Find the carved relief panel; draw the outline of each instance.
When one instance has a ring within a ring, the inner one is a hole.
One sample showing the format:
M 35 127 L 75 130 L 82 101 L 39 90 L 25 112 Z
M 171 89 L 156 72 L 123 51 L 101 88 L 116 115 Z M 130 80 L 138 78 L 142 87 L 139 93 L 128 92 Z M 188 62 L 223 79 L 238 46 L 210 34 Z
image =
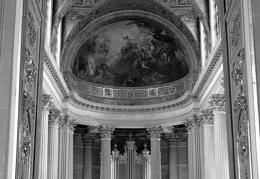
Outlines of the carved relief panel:
M 39 109 L 37 102 L 39 91 L 39 83 L 38 79 L 39 69 L 40 38 L 40 32 L 42 19 L 41 18 L 39 10 L 39 3 L 31 0 L 29 0 L 23 5 L 25 6 L 23 24 L 23 29 L 24 35 L 22 40 L 22 44 L 21 71 L 21 99 L 21 103 L 22 108 L 20 112 L 18 127 L 19 132 L 18 137 L 18 144 L 17 151 L 18 149 L 17 160 L 17 177 L 15 178 L 21 179 L 19 178 L 26 179 L 33 178 L 34 155 L 35 141 L 35 129 L 36 121 Z
M 224 79 L 229 81 L 230 87 L 231 107 L 230 105 L 232 120 L 233 138 L 235 161 L 235 171 L 238 178 L 242 178 L 246 179 L 251 178 L 249 142 L 249 124 L 247 104 L 247 92 L 246 88 L 247 80 L 244 74 L 246 74 L 246 62 L 245 55 L 243 40 L 243 33 L 241 5 L 241 1 L 232 1 L 227 12 L 226 18 L 227 27 L 226 31 L 228 38 L 228 42 L 227 46 L 228 52 L 228 58 L 223 60 L 228 60 L 229 68 L 229 77 Z

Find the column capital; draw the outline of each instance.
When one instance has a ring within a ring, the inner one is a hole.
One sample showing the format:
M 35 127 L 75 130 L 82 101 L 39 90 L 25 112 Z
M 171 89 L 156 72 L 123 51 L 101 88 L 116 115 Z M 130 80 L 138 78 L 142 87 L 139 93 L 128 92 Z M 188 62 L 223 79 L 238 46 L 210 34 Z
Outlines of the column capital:
M 100 128 L 98 130 L 101 135 L 101 140 L 104 139 L 110 139 L 111 141 L 111 135 L 114 130 L 114 128 L 105 126 L 100 126 Z
M 209 103 L 212 107 L 214 111 L 225 111 L 225 95 L 223 94 L 212 94 L 209 98 Z
M 83 134 L 83 138 L 82 136 L 84 146 L 92 146 L 94 139 L 96 136 L 96 134 L 92 134 L 88 133 L 87 134 Z
M 199 124 L 201 119 L 200 119 L 198 114 L 193 114 L 189 119 L 184 122 L 184 124 L 187 128 L 188 131 L 194 130 L 195 125 Z
M 59 126 L 60 119 L 61 115 L 61 111 L 57 109 L 50 109 L 49 112 L 49 125 L 52 126 Z
M 214 123 L 214 119 L 213 110 L 211 109 L 205 109 L 201 111 L 200 116 L 201 120 L 199 121 L 203 124 L 212 124 Z
M 48 110 L 49 110 L 52 103 L 53 103 L 53 99 L 50 95 L 44 94 L 43 93 L 42 100 L 42 108 L 43 112 L 48 112 Z
M 162 133 L 164 129 L 160 126 L 161 127 L 156 127 L 148 128 L 147 131 L 149 132 L 151 139 L 156 138 L 160 139 L 161 135 L 161 133 Z
M 179 137 L 178 133 L 167 133 L 169 134 L 165 134 L 165 137 L 168 141 L 170 147 L 175 146 L 177 146 L 179 141 Z
M 77 124 L 78 123 L 74 120 L 76 119 L 71 118 L 69 115 L 65 115 L 60 121 L 60 126 L 64 129 L 70 132 L 73 132 Z

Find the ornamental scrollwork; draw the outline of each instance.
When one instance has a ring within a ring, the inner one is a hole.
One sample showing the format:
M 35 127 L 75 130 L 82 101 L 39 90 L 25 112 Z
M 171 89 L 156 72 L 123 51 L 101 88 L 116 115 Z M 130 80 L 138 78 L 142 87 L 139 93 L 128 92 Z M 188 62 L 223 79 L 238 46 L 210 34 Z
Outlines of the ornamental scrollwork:
M 30 153 L 31 149 L 31 145 L 33 141 L 33 125 L 35 118 L 35 111 L 34 109 L 35 105 L 33 99 L 29 93 L 25 92 L 24 94 L 23 105 L 23 112 L 21 134 L 22 145 L 21 146 L 21 161 L 25 164 L 28 160 Z
M 28 19 L 28 30 L 29 30 L 28 34 L 28 38 L 31 46 L 34 46 L 36 42 L 37 34 L 35 25 L 35 21 L 33 16 L 31 12 L 29 12 Z
M 236 86 L 244 87 L 243 86 L 244 75 L 243 70 L 243 65 L 245 57 L 245 53 L 243 48 L 238 54 L 238 55 L 233 66 L 233 69 L 231 74 Z
M 234 16 L 233 20 L 233 24 L 231 28 L 230 34 L 230 38 L 232 50 L 232 53 L 233 55 L 234 51 L 235 48 L 238 44 L 241 38 L 241 18 L 240 9 L 238 9 L 238 11 L 236 15 Z
M 247 98 L 246 94 L 244 90 L 244 66 L 243 66 L 245 59 L 245 54 L 244 49 L 241 49 L 238 54 L 237 58 L 236 58 L 233 66 L 233 70 L 231 74 L 236 87 L 237 87 L 238 91 L 238 92 L 234 100 L 234 107 L 233 109 L 235 117 L 237 121 L 236 132 L 237 130 L 237 136 L 236 134 L 237 139 L 238 151 L 240 158 L 241 162 L 245 162 L 245 160 L 249 158 L 249 145 L 248 140 L 249 142 L 248 136 L 248 132 L 249 124 L 247 112 Z
M 25 84 L 25 90 L 28 92 L 30 92 L 33 84 L 35 80 L 36 76 L 36 72 L 37 72 L 35 65 L 33 61 L 32 56 L 27 48 L 25 51 L 25 78 L 24 76 Z

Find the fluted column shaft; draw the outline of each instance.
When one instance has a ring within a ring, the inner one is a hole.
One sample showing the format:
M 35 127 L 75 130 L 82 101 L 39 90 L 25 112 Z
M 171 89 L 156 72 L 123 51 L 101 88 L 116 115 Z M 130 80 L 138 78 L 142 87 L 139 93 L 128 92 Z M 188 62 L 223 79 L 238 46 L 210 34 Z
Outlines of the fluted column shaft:
M 94 136 L 92 136 L 89 134 L 84 134 L 84 138 L 83 136 L 84 142 L 84 166 L 83 175 L 83 179 L 92 179 L 92 154 L 93 144 Z
M 37 126 L 36 143 L 36 147 L 35 166 L 35 178 L 40 179 L 46 179 L 47 177 L 47 172 L 48 152 L 48 126 L 49 112 L 50 104 L 52 103 L 52 99 L 50 95 L 43 95 L 42 104 L 42 106 L 41 119 L 37 120 Z
M 193 141 L 194 129 L 192 127 L 188 127 L 188 173 L 189 179 L 194 179 L 193 164 Z
M 100 175 L 100 179 L 111 179 L 111 133 L 112 133 L 114 129 L 110 128 L 111 127 L 106 127 L 102 126 L 99 130 L 101 134 L 101 158 Z
M 161 155 L 160 140 L 160 136 L 163 130 L 161 127 L 152 127 L 154 128 L 149 128 L 148 130 L 150 134 L 151 146 L 151 179 L 161 179 Z
M 228 148 L 226 120 L 225 103 L 225 99 L 224 95 L 220 94 L 215 94 L 210 97 L 210 103 L 213 108 L 214 120 L 214 134 L 215 154 L 215 177 L 218 178 L 225 179 L 229 179 L 229 165 Z
M 48 152 L 48 179 L 58 179 L 58 171 L 59 149 L 58 151 L 59 145 L 59 129 L 60 111 L 58 110 L 51 110 L 49 116 L 49 133 Z
M 61 119 L 60 126 L 60 138 L 59 157 L 59 179 L 70 179 L 71 176 L 73 179 L 73 133 L 72 131 L 74 128 L 75 121 L 67 115 L 66 114 L 62 120 Z
M 201 179 L 201 146 L 202 140 L 201 142 L 201 137 L 200 120 L 197 114 L 193 115 L 185 124 L 187 126 L 188 132 L 188 161 L 189 179 Z
M 178 178 L 179 175 L 178 170 L 178 157 L 177 142 L 170 142 L 169 145 L 169 164 L 170 166 L 169 171 L 169 175 L 170 179 Z
M 214 132 L 213 115 L 213 111 L 211 110 L 203 110 L 201 114 L 202 122 L 201 120 L 203 139 L 203 156 L 202 175 L 202 179 L 214 179 L 215 169 L 215 158 L 214 139 Z
M 169 178 L 172 179 L 177 178 L 179 177 L 178 164 L 178 134 L 174 131 L 173 133 L 166 135 L 168 134 L 165 134 L 165 138 L 168 140 L 169 148 Z
M 75 125 L 76 125 L 74 121 L 70 123 L 69 138 L 69 154 L 68 152 L 69 156 L 68 155 L 69 159 L 69 172 L 68 170 L 69 179 L 73 179 L 73 165 L 74 163 L 73 158 L 74 150 L 73 152 L 74 146 L 74 136 L 73 138 L 74 134 L 74 129 Z

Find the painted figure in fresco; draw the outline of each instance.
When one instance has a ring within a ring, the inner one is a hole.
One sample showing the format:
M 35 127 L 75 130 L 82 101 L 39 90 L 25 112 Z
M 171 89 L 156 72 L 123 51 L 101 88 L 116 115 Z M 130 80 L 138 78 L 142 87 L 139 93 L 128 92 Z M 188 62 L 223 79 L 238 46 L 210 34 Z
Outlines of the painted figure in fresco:
M 172 82 L 185 76 L 190 72 L 186 60 L 186 55 L 183 51 L 182 45 L 179 42 L 160 27 L 139 19 L 133 19 L 120 22 L 116 22 L 102 28 L 96 32 L 82 45 L 73 65 L 73 73 L 78 77 L 91 82 L 106 85 L 130 87 L 155 85 Z

